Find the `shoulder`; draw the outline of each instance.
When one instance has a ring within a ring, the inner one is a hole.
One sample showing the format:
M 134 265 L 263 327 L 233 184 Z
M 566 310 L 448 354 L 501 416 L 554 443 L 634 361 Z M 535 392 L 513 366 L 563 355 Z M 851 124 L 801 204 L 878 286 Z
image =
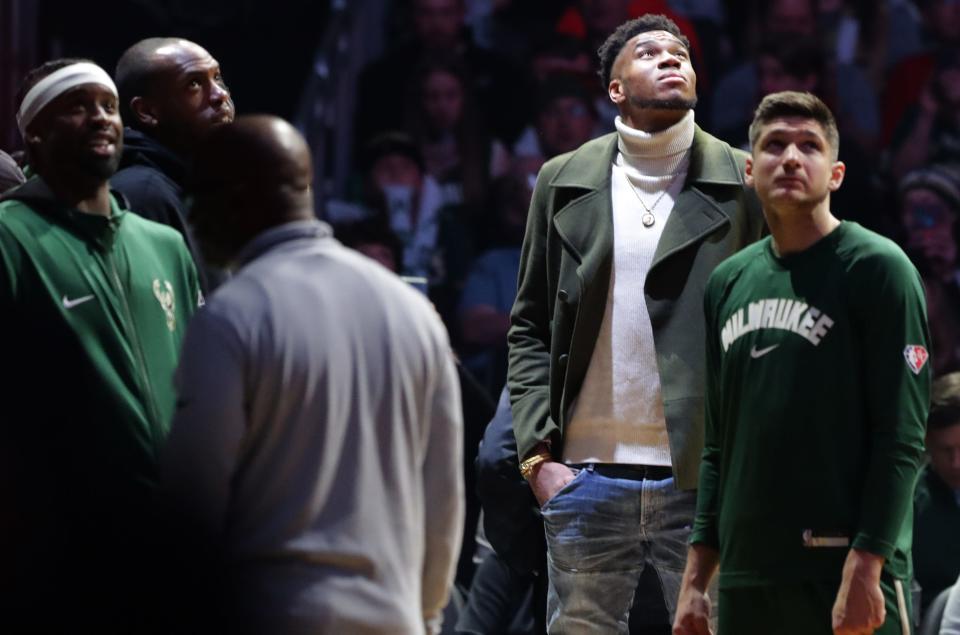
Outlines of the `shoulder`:
M 123 194 L 128 201 L 131 211 L 149 218 L 165 218 L 168 214 L 168 210 L 173 209 L 180 211 L 183 206 L 182 197 L 182 190 L 178 184 L 161 171 L 153 167 L 142 165 L 132 165 L 117 172 L 110 180 L 111 186 Z
M 751 244 L 738 251 L 718 264 L 709 277 L 707 285 L 707 293 L 713 295 L 721 292 L 734 284 L 755 264 L 762 261 L 769 246 L 770 239 L 767 237 Z
M 858 273 L 888 276 L 892 274 L 914 278 L 920 277 L 917 270 L 900 246 L 890 239 L 850 221 L 844 221 L 845 233 L 838 245 L 838 253 L 849 265 L 850 271 Z
M 553 183 L 556 177 L 562 174 L 566 177 L 570 171 L 577 173 L 588 168 L 595 168 L 598 161 L 604 164 L 604 170 L 608 169 L 608 165 L 613 156 L 613 151 L 616 146 L 616 132 L 606 134 L 586 142 L 576 149 L 572 151 L 558 155 L 548 160 L 541 169 L 538 184 L 541 180 L 547 183 Z
M 124 234 L 134 241 L 143 243 L 162 250 L 168 250 L 172 253 L 184 253 L 189 260 L 189 255 L 182 233 L 164 224 L 146 218 L 129 210 L 124 210 L 122 225 Z

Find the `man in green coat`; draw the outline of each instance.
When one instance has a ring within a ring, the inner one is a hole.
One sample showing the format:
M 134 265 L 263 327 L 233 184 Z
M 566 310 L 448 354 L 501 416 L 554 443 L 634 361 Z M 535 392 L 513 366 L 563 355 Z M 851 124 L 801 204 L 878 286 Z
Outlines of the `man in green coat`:
M 616 131 L 549 161 L 539 174 L 529 214 L 520 267 L 519 288 L 511 319 L 508 379 L 521 469 L 541 506 L 547 538 L 549 579 L 547 619 L 550 632 L 578 632 L 585 629 L 624 633 L 637 581 L 648 564 L 656 570 L 664 596 L 653 601 L 673 613 L 694 508 L 699 456 L 703 440 L 703 287 L 716 264 L 761 235 L 763 223 L 758 204 L 743 183 L 744 156 L 695 125 L 696 82 L 687 41 L 673 22 L 661 16 L 647 15 L 619 26 L 600 50 L 601 80 L 620 112 Z
M 5 334 L 1 465 L 3 520 L 0 575 L 1 623 L 44 631 L 85 630 L 82 626 L 110 632 L 130 632 L 148 594 L 156 522 L 151 510 L 158 477 L 157 457 L 174 409 L 173 376 L 186 323 L 200 300 L 196 272 L 179 233 L 126 211 L 108 189 L 108 179 L 117 168 L 122 146 L 122 129 L 113 82 L 99 66 L 83 60 L 55 60 L 28 74 L 21 93 L 18 121 L 35 177 L 5 194 L 0 205 L 0 323 Z

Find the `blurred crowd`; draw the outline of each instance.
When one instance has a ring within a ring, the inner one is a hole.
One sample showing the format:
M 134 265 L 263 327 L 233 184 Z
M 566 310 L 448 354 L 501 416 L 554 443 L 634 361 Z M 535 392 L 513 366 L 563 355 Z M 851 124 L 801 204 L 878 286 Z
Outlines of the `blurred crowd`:
M 698 78 L 697 125 L 735 146 L 745 147 L 752 110 L 765 94 L 782 90 L 807 90 L 820 96 L 838 116 L 841 138 L 840 158 L 848 165 L 847 179 L 834 200 L 834 213 L 894 238 L 907 250 L 927 281 L 937 374 L 960 368 L 960 289 L 957 276 L 956 221 L 960 200 L 960 5 L 945 0 L 889 1 L 793 0 L 748 3 L 720 1 L 610 0 L 525 1 L 413 0 L 395 6 L 396 39 L 364 70 L 356 85 L 355 145 L 356 169 L 350 200 L 330 201 L 325 212 L 346 240 L 403 275 L 426 280 L 427 290 L 447 325 L 464 364 L 494 400 L 504 382 L 507 317 L 512 304 L 526 206 L 541 163 L 613 128 L 615 111 L 596 75 L 596 51 L 605 36 L 626 19 L 650 12 L 671 16 L 691 41 Z

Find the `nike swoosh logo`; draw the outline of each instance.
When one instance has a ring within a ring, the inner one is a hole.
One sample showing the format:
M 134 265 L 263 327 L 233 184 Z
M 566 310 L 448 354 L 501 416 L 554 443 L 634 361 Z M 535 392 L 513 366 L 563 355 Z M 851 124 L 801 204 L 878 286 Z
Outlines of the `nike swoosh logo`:
M 65 309 L 71 309 L 92 299 L 96 296 L 92 295 L 88 295 L 74 299 L 69 299 L 65 294 L 62 298 L 62 304 Z
M 755 345 L 750 352 L 751 358 L 757 359 L 765 355 L 775 349 L 780 345 L 776 344 L 761 349 L 757 349 Z

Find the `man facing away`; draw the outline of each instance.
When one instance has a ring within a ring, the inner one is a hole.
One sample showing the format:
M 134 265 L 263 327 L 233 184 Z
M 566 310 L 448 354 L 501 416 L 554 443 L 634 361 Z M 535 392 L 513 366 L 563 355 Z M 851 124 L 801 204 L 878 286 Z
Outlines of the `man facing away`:
M 840 222 L 830 210 L 830 196 L 842 183 L 845 165 L 837 160 L 839 140 L 834 116 L 820 100 L 809 93 L 783 92 L 766 96 L 758 107 L 750 131 L 751 154 L 746 173 L 761 202 L 772 235 L 722 263 L 709 280 L 704 301 L 707 324 L 707 380 L 706 439 L 701 468 L 697 512 L 674 631 L 678 635 L 707 634 L 705 587 L 719 564 L 719 628 L 721 633 L 799 635 L 909 634 L 910 606 L 912 499 L 921 461 L 930 390 L 930 370 L 923 287 L 919 275 L 899 246 L 851 221 Z
M 759 237 L 763 226 L 760 210 L 743 182 L 743 155 L 699 129 L 694 123 L 695 83 L 687 42 L 670 19 L 649 14 L 619 26 L 600 50 L 601 78 L 618 110 L 617 131 L 549 161 L 540 172 L 531 204 L 521 260 L 518 295 L 511 314 L 508 381 L 521 468 L 543 510 L 548 548 L 548 624 L 550 632 L 625 632 L 634 590 L 646 565 L 656 568 L 664 598 L 651 598 L 672 616 L 694 510 L 699 457 L 702 445 L 703 359 L 702 288 L 718 262 Z
M 138 42 L 125 51 L 118 62 L 115 77 L 120 95 L 120 111 L 126 126 L 124 136 L 125 146 L 119 170 L 110 183 L 126 197 L 132 210 L 147 218 L 170 226 L 183 234 L 198 266 L 204 286 L 209 289 L 219 281 L 219 273 L 204 267 L 189 229 L 184 191 L 188 163 L 193 157 L 201 140 L 215 127 L 233 121 L 235 110 L 229 90 L 221 74 L 219 63 L 202 46 L 181 38 L 148 38 Z
M 116 170 L 122 148 L 122 127 L 113 80 L 98 65 L 82 60 L 57 60 L 43 64 L 26 76 L 19 101 L 18 123 L 35 178 L 6 193 L 0 203 L 0 323 L 6 336 L 4 355 L 2 467 L 4 490 L 2 593 L 4 608 L 0 621 L 46 630 L 87 626 L 128 631 L 146 599 L 156 519 L 150 510 L 158 476 L 157 452 L 166 435 L 174 407 L 172 377 L 186 324 L 200 297 L 195 270 L 182 238 L 173 230 L 123 210 L 108 188 L 108 179 Z
M 178 407 L 163 460 L 165 484 L 179 506 L 226 554 L 232 588 L 226 589 L 227 618 L 244 631 L 263 633 L 417 633 L 437 631 L 456 565 L 463 520 L 462 429 L 459 384 L 446 332 L 428 301 L 379 264 L 336 243 L 328 226 L 313 217 L 310 157 L 305 141 L 290 125 L 274 117 L 254 116 L 215 130 L 197 156 L 192 188 L 195 203 L 190 216 L 205 255 L 215 266 L 237 265 L 239 271 L 213 295 L 189 327 L 177 379 Z

